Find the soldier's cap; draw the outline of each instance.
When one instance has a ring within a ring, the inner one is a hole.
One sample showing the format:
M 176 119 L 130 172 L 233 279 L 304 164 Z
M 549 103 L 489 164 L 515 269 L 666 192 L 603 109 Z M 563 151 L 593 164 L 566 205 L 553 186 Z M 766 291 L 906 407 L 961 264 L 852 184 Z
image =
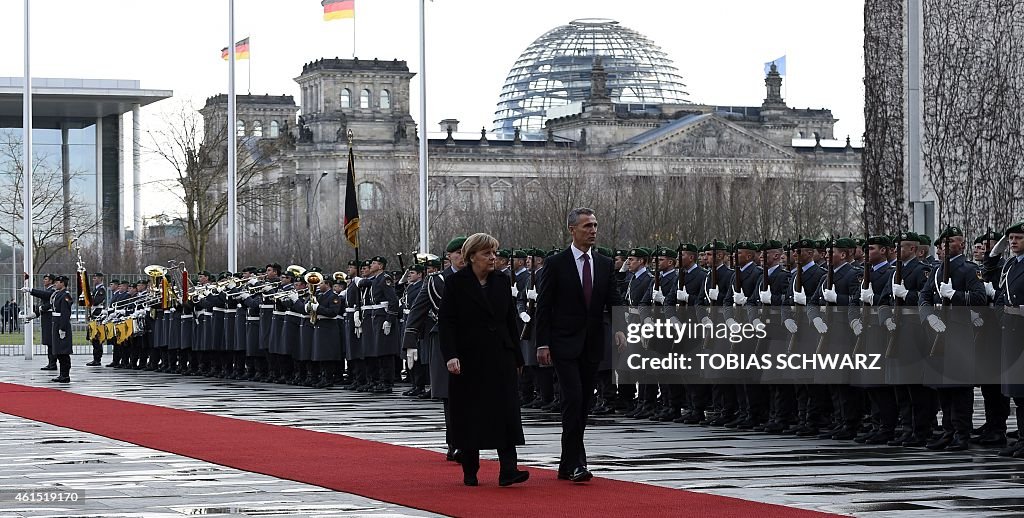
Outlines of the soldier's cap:
M 906 241 L 910 241 L 914 242 L 919 243 L 921 242 L 920 237 L 918 234 L 912 231 L 905 231 L 900 233 L 896 236 L 899 242 Z M 894 242 L 896 241 L 894 238 Z
M 104 274 L 99 272 L 95 272 L 91 275 L 94 277 L 104 278 Z
M 136 285 L 140 284 L 144 285 L 148 285 L 149 283 L 149 279 L 147 278 L 141 278 L 135 282 Z
M 223 271 L 218 274 L 217 279 L 217 281 L 226 279 L 233 276 L 232 272 L 228 271 Z
M 545 252 L 542 250 L 538 248 L 530 248 L 525 250 L 530 257 L 538 257 L 542 258 L 545 256 Z
M 779 250 L 783 250 L 786 246 L 781 241 L 775 240 L 767 240 L 761 244 L 758 251 Z
M 739 241 L 734 244 L 736 250 L 746 250 L 757 251 L 759 248 L 758 244 L 751 241 Z
M 1023 220 L 1011 226 L 1006 229 L 1004 233 L 1007 236 L 1012 233 L 1016 234 L 1020 234 L 1024 233 L 1024 220 Z
M 822 240 L 816 240 L 814 241 L 815 247 L 816 249 L 821 250 L 828 248 L 829 241 L 825 239 L 820 239 Z
M 68 283 L 68 277 L 63 275 L 57 275 L 55 276 L 51 276 L 51 280 L 54 282 L 59 282 L 57 281 L 64 283 L 66 286 Z
M 360 262 L 360 267 L 369 267 L 372 261 L 373 260 L 364 260 Z
M 595 247 L 595 249 L 597 253 L 609 258 L 613 258 L 614 257 L 614 253 L 610 248 L 606 247 Z
M 679 252 L 684 252 L 697 253 L 700 251 L 696 245 L 692 243 L 682 243 L 677 246 L 676 251 Z
M 926 234 L 919 234 L 918 237 L 919 243 L 923 245 L 931 245 L 932 243 L 931 237 Z
M 346 281 L 336 278 L 332 277 L 331 280 L 331 285 L 345 285 Z
M 323 272 L 323 269 L 321 267 L 315 266 L 313 267 L 312 267 L 306 272 L 308 273 L 312 272 L 321 273 Z
M 369 262 L 377 262 L 381 264 L 382 266 L 386 266 L 387 264 L 387 260 L 388 259 L 383 256 L 375 256 L 370 259 Z
M 703 246 L 702 251 L 710 251 L 715 250 L 728 251 L 729 247 L 726 243 L 718 239 L 715 239 Z
M 511 259 L 513 256 L 513 251 L 510 249 L 500 249 L 496 252 L 497 257 L 501 257 L 507 259 Z
M 47 273 L 43 275 L 43 276 L 44 279 L 48 278 L 52 280 L 55 280 L 55 274 L 49 273 Z
M 857 244 L 855 239 L 848 237 L 843 237 L 834 240 L 834 247 L 842 249 L 850 249 L 857 248 Z
M 235 272 L 233 275 L 236 279 L 240 279 L 244 276 L 244 272 L 240 271 L 239 272 Z
M 870 236 L 866 241 L 866 245 L 875 245 L 885 247 L 892 247 L 893 244 L 889 236 L 881 235 L 874 236 Z
M 359 261 L 352 259 L 354 260 L 350 260 L 347 264 L 347 266 L 350 266 L 358 268 L 360 266 Z
M 442 267 L 442 263 L 441 259 L 437 258 L 439 259 L 433 259 L 426 261 L 425 266 L 427 267 L 431 267 L 437 269 L 441 269 Z
M 426 268 L 423 264 L 415 264 L 411 266 L 410 265 L 409 270 L 414 271 L 418 273 L 424 273 Z
M 628 250 L 620 249 L 615 249 L 614 253 L 616 257 L 624 257 L 622 258 L 628 257 Z
M 935 240 L 933 244 L 937 246 L 941 244 L 942 240 L 949 237 L 963 237 L 964 235 L 962 229 L 954 226 L 950 226 L 945 229 Z
M 460 251 L 462 247 L 468 238 L 465 236 L 458 236 L 449 241 L 445 249 L 446 252 L 449 253 Z
M 117 279 L 113 279 L 109 282 L 112 284 L 120 284 L 121 282 L 121 281 Z
M 861 238 L 854 238 L 854 241 L 857 247 L 860 248 L 864 247 L 866 243 L 867 244 L 865 239 Z
M 528 258 L 529 254 L 528 250 L 524 249 L 516 249 L 512 251 L 512 257 L 518 259 L 523 259 Z
M 658 246 L 653 249 L 651 255 L 655 258 L 666 257 L 671 259 L 675 259 L 677 255 L 676 251 L 670 248 L 662 246 Z
M 653 252 L 649 249 L 644 247 L 636 247 L 631 249 L 630 249 L 627 256 L 631 257 L 644 258 L 649 258 Z
M 552 248 L 552 249 L 546 252 L 544 256 L 545 257 L 550 257 L 555 255 L 561 252 L 561 250 L 557 248 Z
M 997 241 L 1003 236 L 993 231 L 989 231 L 979 236 L 975 239 L 974 244 L 981 244 L 987 241 Z
M 255 274 L 259 272 L 258 268 L 257 268 L 253 266 L 249 266 L 241 270 L 245 273 Z

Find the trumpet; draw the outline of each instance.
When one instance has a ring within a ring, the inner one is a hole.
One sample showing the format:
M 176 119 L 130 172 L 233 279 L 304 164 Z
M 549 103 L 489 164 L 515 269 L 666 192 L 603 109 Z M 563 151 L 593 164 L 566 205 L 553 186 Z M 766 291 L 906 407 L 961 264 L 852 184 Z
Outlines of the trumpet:
M 307 304 L 309 304 L 315 301 L 317 286 L 323 282 L 323 276 L 318 272 L 307 272 L 303 278 L 306 283 L 310 300 Z M 308 311 L 311 325 L 317 322 L 317 312 L 311 308 Z
M 290 289 L 281 291 L 269 294 L 264 296 L 264 300 L 272 301 L 276 302 L 290 297 L 294 293 L 299 293 L 294 287 Z

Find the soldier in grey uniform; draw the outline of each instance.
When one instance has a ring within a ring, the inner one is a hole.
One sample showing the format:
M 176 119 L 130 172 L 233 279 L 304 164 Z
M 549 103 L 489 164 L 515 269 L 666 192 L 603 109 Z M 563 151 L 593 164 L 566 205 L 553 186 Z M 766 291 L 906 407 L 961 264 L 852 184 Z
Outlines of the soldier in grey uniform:
M 423 344 L 423 340 L 416 340 L 415 343 L 407 342 L 403 339 L 403 348 L 412 387 L 401 394 L 405 396 L 416 397 L 426 392 L 426 388 L 429 383 L 429 373 L 427 365 L 420 361 L 420 350 Z M 402 332 L 401 336 L 405 337 L 405 331 L 408 324 L 408 317 L 411 312 L 411 307 L 417 298 L 423 286 L 422 277 L 426 270 L 424 264 L 415 264 L 410 266 L 406 274 L 408 284 L 400 299 Z
M 71 355 L 73 351 L 71 317 L 73 298 L 66 288 L 68 281 L 66 276 L 61 275 L 54 278 L 54 289 L 49 301 L 49 305 L 52 310 L 51 335 L 53 352 L 59 365 L 59 375 L 50 381 L 65 383 L 70 382 Z
M 1024 384 L 1020 384 L 1024 377 L 1022 366 L 1021 337 L 1024 333 L 1024 220 L 1006 228 L 1003 236 L 990 252 L 986 264 L 989 268 L 990 273 L 988 277 L 996 290 L 995 306 L 1003 311 L 1000 316 L 1002 331 L 1001 343 L 1002 355 L 1002 363 L 1007 370 L 1002 387 L 1004 394 L 1011 397 L 1016 408 L 1015 418 L 1018 430 L 1018 439 L 998 452 L 1000 456 L 1024 459 L 1024 437 L 1019 436 L 1024 430 Z M 1001 256 L 1008 249 L 1010 253 L 1002 268 L 997 268 Z
M 628 284 L 625 300 L 629 310 L 627 322 L 636 323 L 640 313 L 639 306 L 650 306 L 652 302 L 652 289 L 654 277 L 649 270 L 648 266 L 652 252 L 649 248 L 635 247 L 629 251 L 625 266 L 632 275 Z M 651 417 L 656 412 L 657 402 L 657 385 L 639 384 L 639 388 L 636 392 L 636 406 L 624 415 L 627 417 L 642 419 Z M 631 400 L 635 390 L 632 384 L 619 386 L 619 397 Z M 637 343 L 629 346 L 633 352 L 639 352 L 640 347 Z
M 361 262 L 353 259 L 348 265 L 349 282 L 345 291 L 345 297 L 346 305 L 344 322 L 345 326 L 345 358 L 347 363 L 348 381 L 341 388 L 355 390 L 369 385 L 364 352 L 362 345 L 362 338 L 363 326 L 360 307 L 361 303 L 361 294 L 356 282 L 361 273 Z
M 56 370 L 56 357 L 52 352 L 52 322 L 50 302 L 53 291 L 54 274 L 45 274 L 43 277 L 43 284 L 42 288 L 22 288 L 23 291 L 42 301 L 40 304 L 31 308 L 25 308 L 26 313 L 29 314 L 29 320 L 36 317 L 40 318 L 41 334 L 41 341 L 47 348 L 48 363 L 40 370 Z
M 390 393 L 393 389 L 395 373 L 395 360 L 401 349 L 398 321 L 399 310 L 394 278 L 384 271 L 388 260 L 382 256 L 377 256 L 371 259 L 366 278 L 358 279 L 357 284 L 362 292 L 363 339 L 367 354 L 368 367 L 373 385 L 369 391 L 376 393 Z
M 651 284 L 651 292 L 652 305 L 662 307 L 675 305 L 674 299 L 678 281 L 679 271 L 676 266 L 677 251 L 667 247 L 657 247 L 652 255 L 658 282 Z M 662 383 L 658 385 L 660 392 L 661 408 L 648 418 L 653 421 L 671 421 L 681 416 L 681 410 L 685 403 L 685 389 L 683 385 Z M 651 346 L 659 353 L 665 354 L 671 351 L 671 344 L 664 342 L 655 341 Z
M 93 284 L 90 299 L 92 309 L 91 319 L 100 319 L 104 311 L 107 300 L 107 290 L 104 284 L 104 275 L 101 273 L 94 273 L 92 281 Z M 91 339 L 92 347 L 93 361 L 86 364 L 88 366 L 98 366 L 102 365 L 103 344 L 96 336 Z M 51 362 L 48 366 L 53 365 L 55 370 L 55 365 Z

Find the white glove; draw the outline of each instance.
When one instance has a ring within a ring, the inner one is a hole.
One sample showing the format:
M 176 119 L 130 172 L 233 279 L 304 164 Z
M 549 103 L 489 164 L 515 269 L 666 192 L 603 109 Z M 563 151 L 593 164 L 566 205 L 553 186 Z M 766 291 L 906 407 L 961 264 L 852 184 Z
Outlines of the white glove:
M 929 325 L 935 332 L 940 333 L 944 332 L 946 330 L 946 326 L 938 316 L 932 314 L 927 317 L 927 322 Z
M 532 319 L 532 318 L 528 313 L 524 311 L 519 314 L 520 319 L 525 323 L 529 323 Z
M 862 321 L 858 318 L 851 321 L 850 326 L 856 336 L 858 336 L 862 333 L 863 325 Z
M 29 293 L 31 292 L 31 288 L 29 287 L 23 287 L 19 288 L 19 290 L 25 293 Z
M 871 288 L 863 289 L 862 287 L 860 294 L 860 300 L 863 305 L 869 305 L 867 306 L 873 305 L 874 297 L 874 293 Z
M 173 307 L 172 307 L 167 310 L 171 313 L 173 313 L 177 311 L 177 309 Z
M 894 283 L 893 282 L 892 286 L 893 295 L 901 299 L 906 299 L 909 291 L 902 282 L 898 284 Z
M 30 313 L 26 316 L 26 321 L 30 321 L 35 319 L 39 317 L 39 315 L 34 311 Z
M 511 287 L 511 291 L 512 295 L 513 298 L 517 298 L 519 293 L 519 291 L 516 285 L 514 283 Z
M 677 301 L 684 303 L 687 303 L 689 298 L 688 292 L 685 290 L 678 290 L 677 289 L 676 294 Z
M 970 311 L 970 314 L 973 325 L 980 328 L 984 325 L 984 321 L 981 317 L 980 313 L 974 311 Z
M 527 290 L 526 295 L 528 300 L 536 301 L 538 296 L 538 294 L 535 288 L 531 288 Z
M 742 291 L 738 292 L 733 289 L 733 301 L 735 305 L 740 305 L 740 306 L 744 305 L 747 301 L 748 297 L 744 295 Z
M 628 271 L 628 262 L 624 261 L 623 262 L 623 263 L 619 270 L 620 273 L 624 273 Z
M 255 286 L 259 282 L 257 278 L 253 277 L 248 280 L 247 283 L 250 286 Z
M 356 328 L 357 333 L 361 332 L 361 328 L 362 320 L 360 313 L 358 311 L 353 313 L 353 323 L 355 330 Z
M 793 297 L 794 302 L 799 305 L 806 305 L 807 299 L 805 292 L 801 289 L 794 292 Z
M 940 283 L 939 290 L 940 297 L 947 300 L 953 298 L 955 291 L 952 286 L 951 282 L 944 282 Z
M 827 324 L 823 321 L 821 317 L 815 317 L 812 322 L 817 331 L 821 334 L 824 334 L 828 332 L 828 328 Z
M 768 289 L 764 291 L 759 291 L 760 302 L 765 305 L 771 305 L 772 300 L 772 295 L 770 286 L 768 286 Z
M 713 326 L 713 322 L 710 318 L 705 316 L 706 317 L 703 317 L 701 321 L 701 325 L 706 326 Z
M 991 282 L 983 282 L 986 293 L 989 298 L 994 298 L 996 294 L 996 290 Z
M 838 299 L 838 293 L 832 288 L 824 289 L 823 293 L 825 300 L 830 303 L 836 303 Z
M 418 357 L 418 349 L 407 349 L 407 364 L 411 366 L 417 361 Z
M 726 324 L 729 329 L 735 329 L 734 325 L 735 326 L 739 326 L 738 322 L 732 318 L 731 317 L 726 320 Z
M 357 288 L 359 283 L 362 279 L 362 278 L 358 276 L 353 279 L 352 280 L 351 282 L 355 283 L 357 286 Z
M 653 319 L 650 317 L 645 317 L 643 321 L 644 326 L 645 325 L 649 325 L 653 324 Z
M 290 301 L 295 302 L 299 299 L 299 295 L 297 291 L 293 291 L 289 293 L 288 298 Z
M 718 300 L 719 298 L 719 289 L 716 287 L 708 290 L 708 294 L 709 300 L 710 302 L 714 302 Z
M 755 328 L 756 329 L 762 328 L 764 327 L 764 323 L 758 318 L 754 318 L 751 323 Z
M 271 284 L 268 284 L 262 288 L 262 292 L 265 293 L 272 291 L 272 290 L 276 288 Z
M 59 330 L 58 333 L 60 339 L 62 340 L 66 338 L 66 332 L 63 330 Z
M 884 324 L 887 329 L 891 332 L 895 331 L 897 327 L 895 321 L 891 318 L 889 318 L 885 320 Z
M 798 329 L 796 322 L 792 319 L 786 319 L 783 323 L 786 328 L 791 334 L 795 334 Z
M 989 252 L 989 257 L 997 257 L 1003 254 L 1008 246 L 1008 242 L 1007 237 L 1008 236 L 1004 235 Z
M 669 320 L 669 323 L 674 326 L 676 326 L 681 325 L 681 321 L 676 316 L 672 316 Z
M 654 290 L 652 297 L 653 301 L 658 304 L 664 304 L 666 298 L 664 294 L 661 290 Z
M 389 335 L 391 330 L 391 324 L 389 321 L 385 321 L 382 326 L 383 331 L 384 335 Z

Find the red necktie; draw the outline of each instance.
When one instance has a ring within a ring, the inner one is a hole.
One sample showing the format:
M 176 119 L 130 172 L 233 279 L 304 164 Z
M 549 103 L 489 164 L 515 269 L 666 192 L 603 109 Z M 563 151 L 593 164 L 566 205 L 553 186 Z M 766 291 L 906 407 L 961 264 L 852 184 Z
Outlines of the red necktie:
M 589 308 L 592 294 L 592 277 L 589 256 L 587 253 L 582 256 L 583 261 L 582 284 L 583 294 L 585 303 Z

